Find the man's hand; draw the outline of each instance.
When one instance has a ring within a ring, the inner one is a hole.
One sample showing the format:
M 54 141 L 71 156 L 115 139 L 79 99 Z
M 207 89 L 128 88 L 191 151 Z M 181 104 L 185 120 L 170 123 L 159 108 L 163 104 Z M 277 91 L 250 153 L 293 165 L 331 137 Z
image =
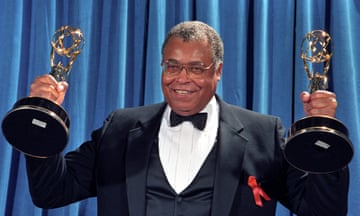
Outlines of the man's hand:
M 64 100 L 65 95 L 68 88 L 68 86 L 67 82 L 61 81 L 63 82 L 57 82 L 54 77 L 48 74 L 37 77 L 31 85 L 30 90 L 30 97 L 40 97 L 45 98 L 54 102 L 59 105 L 61 105 Z
M 303 105 L 306 116 L 319 115 L 324 115 L 328 116 L 335 117 L 337 105 L 338 105 L 336 98 L 336 95 L 332 92 L 324 90 L 320 90 L 316 91 L 311 94 L 308 92 L 302 92 L 300 95 Z

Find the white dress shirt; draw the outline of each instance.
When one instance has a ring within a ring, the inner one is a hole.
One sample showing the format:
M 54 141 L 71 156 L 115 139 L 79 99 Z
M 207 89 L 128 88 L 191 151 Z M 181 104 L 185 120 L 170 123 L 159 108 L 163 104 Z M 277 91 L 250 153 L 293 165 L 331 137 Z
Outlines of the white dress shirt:
M 191 122 L 186 121 L 174 127 L 170 127 L 170 118 L 171 108 L 167 106 L 163 115 L 159 133 L 159 155 L 161 163 L 168 181 L 172 188 L 179 194 L 188 187 L 195 177 L 215 144 L 219 121 L 219 106 L 214 95 L 207 106 L 200 112 L 206 112 L 208 115 L 205 128 L 201 131 L 194 127 Z

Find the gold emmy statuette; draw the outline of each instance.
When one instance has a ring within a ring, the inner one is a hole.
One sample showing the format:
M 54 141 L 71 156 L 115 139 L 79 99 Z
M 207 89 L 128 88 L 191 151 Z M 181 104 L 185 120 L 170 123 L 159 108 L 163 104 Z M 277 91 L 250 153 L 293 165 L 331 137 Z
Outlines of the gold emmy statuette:
M 348 130 L 340 121 L 335 118 L 319 115 L 317 116 L 311 116 L 303 118 L 295 122 L 291 127 L 288 134 L 288 138 L 284 150 L 285 156 L 287 160 L 291 165 L 300 170 L 311 173 L 327 173 L 336 171 L 345 167 L 351 160 L 353 156 L 353 147 L 351 142 L 348 137 Z M 302 42 L 301 49 L 301 55 L 306 73 L 310 81 L 309 88 L 310 93 L 319 90 L 326 90 L 328 87 L 328 79 L 327 75 L 329 68 L 332 55 L 332 47 L 330 35 L 324 31 L 320 30 L 315 30 L 306 34 Z M 320 72 L 322 68 L 322 75 Z
M 39 97 L 26 97 L 16 102 L 11 110 L 7 113 L 2 122 L 2 127 L 3 133 L 8 142 L 16 149 L 32 157 L 45 158 L 61 152 L 67 146 L 70 121 L 66 112 L 62 107 L 47 99 Z M 58 81 L 66 81 L 73 64 L 78 54 L 80 54 L 84 45 L 84 38 L 80 29 L 67 26 L 61 26 L 53 35 L 51 43 L 52 48 L 50 56 L 51 68 L 50 74 Z

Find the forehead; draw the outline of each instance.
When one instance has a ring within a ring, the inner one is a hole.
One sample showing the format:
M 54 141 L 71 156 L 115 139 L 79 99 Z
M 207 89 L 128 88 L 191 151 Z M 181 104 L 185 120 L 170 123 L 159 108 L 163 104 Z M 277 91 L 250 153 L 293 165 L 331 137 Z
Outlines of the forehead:
M 186 59 L 199 60 L 205 60 L 208 58 L 212 58 L 212 52 L 211 48 L 206 39 L 185 41 L 181 38 L 177 37 L 171 37 L 168 41 L 164 48 L 163 57 L 165 59 L 186 60 Z

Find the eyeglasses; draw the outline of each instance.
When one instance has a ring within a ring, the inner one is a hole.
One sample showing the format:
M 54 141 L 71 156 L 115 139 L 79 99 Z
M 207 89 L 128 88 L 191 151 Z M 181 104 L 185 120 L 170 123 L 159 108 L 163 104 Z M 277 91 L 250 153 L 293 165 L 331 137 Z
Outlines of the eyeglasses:
M 213 67 L 214 63 L 209 64 L 211 65 L 205 66 L 201 63 L 195 63 L 183 64 L 176 62 L 166 61 L 161 64 L 163 72 L 167 75 L 170 76 L 176 76 L 180 74 L 183 68 L 184 68 L 188 75 L 195 77 L 199 77 L 203 75 L 205 71 L 209 70 L 210 69 Z

